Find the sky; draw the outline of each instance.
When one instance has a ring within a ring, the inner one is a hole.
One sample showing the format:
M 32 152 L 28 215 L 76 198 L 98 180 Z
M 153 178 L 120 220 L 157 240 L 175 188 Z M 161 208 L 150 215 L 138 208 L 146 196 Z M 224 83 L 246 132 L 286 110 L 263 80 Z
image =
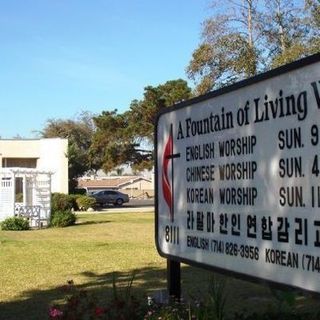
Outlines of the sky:
M 99 115 L 102 111 L 117 109 L 121 113 L 129 109 L 131 100 L 143 98 L 143 88 L 149 85 L 156 86 L 170 80 L 181 78 L 192 84 L 187 78 L 185 70 L 192 57 L 192 53 L 200 43 L 201 23 L 210 15 L 209 0 L 26 0 L 0 0 L 0 138 L 7 139 L 18 137 L 27 138 L 37 138 L 49 119 L 76 119 L 82 111 L 89 111 Z

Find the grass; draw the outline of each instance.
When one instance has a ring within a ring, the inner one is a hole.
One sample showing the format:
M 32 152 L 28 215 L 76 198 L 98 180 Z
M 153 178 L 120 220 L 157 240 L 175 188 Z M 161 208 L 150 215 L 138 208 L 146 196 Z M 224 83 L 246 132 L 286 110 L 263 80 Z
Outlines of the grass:
M 46 306 L 37 306 L 43 311 L 47 308 L 49 303 L 63 294 L 56 288 L 65 284 L 67 280 L 72 279 L 76 285 L 91 289 L 107 286 L 113 272 L 123 275 L 137 269 L 146 273 L 145 281 L 142 276 L 137 275 L 136 286 L 145 288 L 152 287 L 154 283 L 165 285 L 165 260 L 159 257 L 154 246 L 153 229 L 153 213 L 148 213 L 118 213 L 114 214 L 101 214 L 79 215 L 78 223 L 74 227 L 36 230 L 22 232 L 0 231 L 0 320 L 3 316 L 3 309 L 12 312 L 17 309 L 8 307 L 15 304 L 28 306 L 28 302 L 35 302 L 37 298 L 45 298 Z M 44 319 L 44 315 L 40 313 L 30 316 L 30 319 Z M 18 319 L 14 315 L 11 319 Z M 152 281 L 148 284 L 148 278 Z
M 0 230 L 0 320 L 23 319 L 29 320 L 46 319 L 48 306 L 54 302 L 61 302 L 64 294 L 60 288 L 69 280 L 73 280 L 78 287 L 91 291 L 98 297 L 104 297 L 112 292 L 112 277 L 114 272 L 120 282 L 126 283 L 128 277 L 134 270 L 136 275 L 133 286 L 135 293 L 145 299 L 148 292 L 166 288 L 166 260 L 160 257 L 156 250 L 154 242 L 154 213 L 114 213 L 80 214 L 76 226 L 65 228 L 48 229 L 17 232 Z M 260 309 L 262 304 L 267 308 L 271 300 L 269 288 L 263 286 L 229 278 L 228 285 L 229 298 L 227 303 L 233 308 L 242 307 L 244 300 Z M 187 266 L 182 266 L 182 289 L 185 294 L 198 297 L 205 293 L 210 272 Z

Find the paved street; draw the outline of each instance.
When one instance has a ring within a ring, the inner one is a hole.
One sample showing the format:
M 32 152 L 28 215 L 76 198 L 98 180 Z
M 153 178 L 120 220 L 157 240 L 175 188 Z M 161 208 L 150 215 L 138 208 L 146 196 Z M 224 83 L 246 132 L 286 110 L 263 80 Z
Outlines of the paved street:
M 123 204 L 123 207 L 154 207 L 154 199 L 140 200 L 142 199 L 130 199 L 129 203 L 127 203 Z

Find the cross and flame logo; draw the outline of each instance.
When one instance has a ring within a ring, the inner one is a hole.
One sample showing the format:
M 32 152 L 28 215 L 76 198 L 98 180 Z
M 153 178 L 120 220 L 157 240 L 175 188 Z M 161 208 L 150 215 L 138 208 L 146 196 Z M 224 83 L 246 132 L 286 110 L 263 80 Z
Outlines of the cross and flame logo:
M 162 162 L 162 189 L 164 198 L 169 208 L 169 214 L 171 222 L 175 221 L 174 220 L 174 165 L 173 160 L 180 157 L 180 153 L 174 154 L 173 133 L 173 126 L 171 123 L 170 129 L 170 133 L 167 141 L 165 147 Z M 169 171 L 171 168 L 171 177 L 169 177 Z

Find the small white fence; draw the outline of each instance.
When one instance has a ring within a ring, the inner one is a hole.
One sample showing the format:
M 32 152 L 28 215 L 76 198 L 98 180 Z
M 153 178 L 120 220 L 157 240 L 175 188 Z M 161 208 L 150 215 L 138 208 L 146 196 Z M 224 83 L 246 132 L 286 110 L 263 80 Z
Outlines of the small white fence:
M 20 216 L 27 218 L 31 227 L 38 227 L 46 226 L 50 220 L 51 210 L 51 172 L 34 169 L 22 168 L 0 168 L 0 221 L 2 221 L 9 217 Z

